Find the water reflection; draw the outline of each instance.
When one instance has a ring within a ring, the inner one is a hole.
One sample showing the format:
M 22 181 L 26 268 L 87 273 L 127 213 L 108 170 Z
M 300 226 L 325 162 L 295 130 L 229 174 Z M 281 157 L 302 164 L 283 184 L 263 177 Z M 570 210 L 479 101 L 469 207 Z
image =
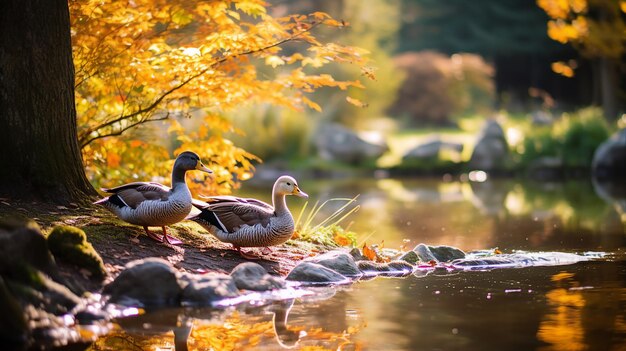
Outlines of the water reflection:
M 351 336 L 361 328 L 345 312 L 346 295 L 338 296 L 333 288 L 318 289 L 313 296 L 271 302 L 261 306 L 250 304 L 224 310 L 217 310 L 209 308 L 197 309 L 164 309 L 147 312 L 143 314 L 116 320 L 117 330 L 99 339 L 90 350 L 169 350 L 182 351 L 203 349 L 220 350 L 281 350 L 315 346 L 315 350 L 355 349 L 355 344 L 349 340 Z
M 558 183 L 542 183 L 513 180 L 489 180 L 482 182 L 441 181 L 432 179 L 358 179 L 335 181 L 309 181 L 301 180 L 313 200 L 323 201 L 331 198 L 344 197 L 351 198 L 359 194 L 360 211 L 350 217 L 352 224 L 344 223 L 359 234 L 361 242 L 377 243 L 384 240 L 387 247 L 399 247 L 404 239 L 410 239 L 414 244 L 423 242 L 434 245 L 452 245 L 468 250 L 498 247 L 505 249 L 574 251 L 585 250 L 603 250 L 610 251 L 626 246 L 626 185 L 618 183 L 594 183 L 590 180 Z M 244 196 L 257 196 L 263 197 L 262 193 L 246 184 Z M 297 213 L 302 203 L 293 201 L 288 204 Z M 330 206 L 319 215 L 321 219 L 336 208 Z

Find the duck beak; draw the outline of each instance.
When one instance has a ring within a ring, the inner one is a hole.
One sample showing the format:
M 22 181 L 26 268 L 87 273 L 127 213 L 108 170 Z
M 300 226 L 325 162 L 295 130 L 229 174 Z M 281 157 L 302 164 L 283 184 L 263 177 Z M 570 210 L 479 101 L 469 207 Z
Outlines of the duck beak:
M 194 169 L 202 171 L 211 175 L 212 173 L 213 175 L 213 171 L 208 168 L 201 163 L 203 162 L 197 162 L 196 168 Z
M 309 195 L 304 192 L 300 190 L 298 186 L 296 186 L 293 191 L 292 194 L 303 198 L 308 199 Z

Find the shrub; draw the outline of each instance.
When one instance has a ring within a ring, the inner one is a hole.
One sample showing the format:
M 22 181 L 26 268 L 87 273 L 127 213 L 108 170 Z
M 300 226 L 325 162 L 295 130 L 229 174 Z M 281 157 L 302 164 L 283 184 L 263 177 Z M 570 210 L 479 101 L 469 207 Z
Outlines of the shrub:
M 476 113 L 486 114 L 490 112 L 494 102 L 495 90 L 493 79 L 493 68 L 482 60 L 479 56 L 470 54 L 456 54 L 450 57 L 430 51 L 406 53 L 398 56 L 393 60 L 397 67 L 404 71 L 405 78 L 399 90 L 395 103 L 390 108 L 388 112 L 396 116 L 407 118 L 410 125 L 421 125 L 425 122 L 438 125 L 452 125 L 452 117 Z
M 520 162 L 522 167 L 527 167 L 535 160 L 542 157 L 558 157 L 565 168 L 586 168 L 590 167 L 594 152 L 599 145 L 609 137 L 610 131 L 600 108 L 589 107 L 570 113 L 565 113 L 551 126 L 537 126 L 531 125 L 527 129 L 522 148 L 517 150 L 520 154 Z
M 599 108 L 586 108 L 580 110 L 573 114 L 564 114 L 562 119 L 555 125 L 555 129 L 562 144 L 561 153 L 561 157 L 563 162 L 566 167 L 590 167 L 593 155 L 597 147 L 608 138 L 610 134 L 608 126 Z

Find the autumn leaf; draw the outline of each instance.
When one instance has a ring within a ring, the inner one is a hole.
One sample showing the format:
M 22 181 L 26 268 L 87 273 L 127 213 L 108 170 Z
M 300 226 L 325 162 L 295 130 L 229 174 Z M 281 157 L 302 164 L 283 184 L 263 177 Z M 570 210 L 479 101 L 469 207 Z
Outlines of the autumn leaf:
M 349 97 L 350 96 L 346 97 L 346 100 L 353 105 L 359 107 L 364 108 L 368 106 L 368 104 L 361 101 L 355 98 Z
M 107 167 L 109 167 L 114 168 L 119 166 L 120 164 L 121 157 L 116 153 L 114 152 L 108 152 L 107 155 L 106 159 L 107 161 Z
M 291 239 L 299 239 L 300 237 L 300 233 L 296 230 L 291 237 Z
M 334 242 L 340 246 L 348 246 L 352 245 L 352 240 L 346 235 L 342 233 L 336 233 L 333 238 Z
M 377 255 L 375 251 L 365 243 L 364 244 L 362 250 L 363 256 L 364 256 L 370 260 L 372 261 L 376 261 L 377 259 Z

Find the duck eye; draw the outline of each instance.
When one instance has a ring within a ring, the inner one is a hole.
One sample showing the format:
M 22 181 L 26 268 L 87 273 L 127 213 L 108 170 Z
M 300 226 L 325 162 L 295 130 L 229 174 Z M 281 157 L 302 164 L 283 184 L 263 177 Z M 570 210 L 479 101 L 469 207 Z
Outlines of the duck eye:
M 293 185 L 289 182 L 285 183 L 289 186 Z

